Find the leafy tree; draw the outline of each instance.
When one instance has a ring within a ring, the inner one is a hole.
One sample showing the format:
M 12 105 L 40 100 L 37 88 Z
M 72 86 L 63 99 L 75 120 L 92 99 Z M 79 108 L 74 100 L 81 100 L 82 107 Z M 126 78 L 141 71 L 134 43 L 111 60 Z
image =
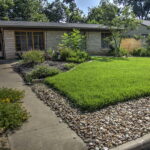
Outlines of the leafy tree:
M 46 15 L 49 20 L 49 21 L 56 22 L 60 22 L 64 20 L 65 18 L 65 8 L 66 6 L 59 0 L 55 0 L 54 2 L 50 3 L 48 3 L 44 11 Z
M 113 19 L 114 17 L 115 19 L 116 13 L 120 12 L 119 11 L 119 8 L 115 5 L 110 3 L 104 4 L 103 2 L 102 5 L 97 6 L 99 7 L 95 7 L 90 9 L 88 14 L 87 21 L 89 23 L 97 23 L 106 24 L 106 26 L 108 21 L 109 23 L 110 24 Z M 104 21 L 105 19 L 105 23 Z
M 63 2 L 60 0 L 55 0 L 54 2 L 50 3 L 49 2 L 45 8 L 45 11 L 44 11 L 46 15 L 49 20 L 49 21 L 58 22 L 66 22 L 71 23 L 80 22 L 84 22 L 84 18 L 83 13 L 77 6 L 74 0 L 64 0 Z
M 83 11 L 80 10 L 77 6 L 75 2 L 70 2 L 68 8 L 67 6 L 65 10 L 66 16 L 66 22 L 73 23 L 84 22 L 85 21 L 84 17 L 85 18 L 83 15 Z
M 64 33 L 63 37 L 62 35 L 62 40 L 60 44 L 59 45 L 60 49 L 61 48 L 65 47 L 70 48 L 74 50 L 82 50 L 86 47 L 84 47 L 85 43 L 85 36 L 81 34 L 79 30 L 74 29 L 71 33 Z
M 119 56 L 120 48 L 121 41 L 125 34 L 127 32 L 132 29 L 135 29 L 137 26 L 139 22 L 136 18 L 133 12 L 131 11 L 130 7 L 117 8 L 117 6 L 109 3 L 110 4 L 105 4 L 98 7 L 97 9 L 95 8 L 90 12 L 88 18 L 91 23 L 92 21 L 97 23 L 106 25 L 108 28 L 110 32 L 110 36 L 106 39 L 110 41 L 113 46 L 115 50 L 115 55 L 118 56 Z M 94 20 L 91 19 L 94 18 Z M 94 16 L 95 13 L 95 18 Z
M 126 6 L 131 6 L 133 9 L 133 11 L 135 14 L 139 19 L 143 19 L 147 20 L 150 19 L 149 14 L 150 16 L 150 0 L 114 0 L 115 4 L 116 3 L 122 4 Z
M 0 20 L 9 20 L 9 18 L 10 12 L 14 4 L 13 0 L 0 0 Z
M 38 0 L 13 0 L 14 3 L 11 14 L 10 15 L 10 19 L 13 20 L 31 21 L 47 21 L 47 19 L 45 15 L 42 11 L 42 2 L 44 1 Z

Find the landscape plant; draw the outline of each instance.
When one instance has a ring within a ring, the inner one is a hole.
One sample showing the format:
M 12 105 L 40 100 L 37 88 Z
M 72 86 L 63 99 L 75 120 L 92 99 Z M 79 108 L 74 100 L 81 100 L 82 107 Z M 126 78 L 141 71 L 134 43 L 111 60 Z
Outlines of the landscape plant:
M 44 62 L 45 58 L 44 57 L 44 52 L 39 50 L 33 50 L 25 52 L 22 56 L 22 63 L 25 64 L 33 64 L 33 65 Z
M 61 49 L 65 47 L 72 48 L 70 49 L 77 50 L 85 50 L 85 36 L 82 34 L 81 33 L 79 30 L 75 29 L 73 29 L 73 31 L 69 33 L 64 33 L 64 35 L 62 37 L 61 44 L 60 42 L 59 46 Z
M 15 102 L 21 100 L 24 96 L 24 91 L 22 91 L 10 88 L 0 88 L 0 102 L 5 101 L 5 100 L 11 102 Z
M 8 88 L 0 88 L 0 130 L 1 128 L 4 132 L 9 129 L 9 130 L 18 128 L 19 127 L 23 124 L 23 122 L 27 120 L 28 119 L 28 115 L 27 111 L 23 108 L 19 100 L 21 100 L 24 96 L 24 92 L 19 90 Z
M 39 66 L 35 66 L 35 67 L 31 72 L 27 73 L 26 78 L 26 79 L 28 82 L 32 82 L 33 79 L 44 79 L 44 78 L 49 76 L 53 76 L 61 72 L 59 71 L 61 70 L 56 69 L 58 68 L 51 67 L 44 65 L 37 65 Z

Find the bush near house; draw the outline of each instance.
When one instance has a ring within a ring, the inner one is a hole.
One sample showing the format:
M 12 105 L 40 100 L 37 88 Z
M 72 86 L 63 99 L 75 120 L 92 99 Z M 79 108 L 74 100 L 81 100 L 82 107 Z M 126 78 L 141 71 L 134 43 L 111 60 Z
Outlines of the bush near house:
M 61 49 L 60 50 L 60 60 L 69 62 L 80 63 L 84 62 L 90 59 L 90 56 L 85 51 L 77 50 L 72 50 L 71 48 L 65 47 Z
M 138 48 L 134 50 L 130 53 L 132 54 L 130 55 L 137 56 L 143 57 L 150 56 L 150 50 L 146 48 Z
M 31 72 L 30 72 L 26 75 L 26 79 L 28 82 L 32 82 L 33 79 L 44 79 L 44 78 L 49 76 L 53 76 L 59 73 L 60 73 L 60 69 L 59 71 L 57 68 L 41 65 L 36 66 Z
M 31 50 L 33 51 L 29 51 L 25 52 L 22 56 L 23 62 L 25 64 L 34 64 L 32 65 L 44 62 L 45 58 L 44 56 L 44 52 L 39 50 Z
M 27 120 L 28 116 L 28 114 L 24 108 L 21 105 L 18 100 L 22 99 L 24 96 L 24 92 L 22 91 L 9 88 L 0 88 L 0 128 L 4 130 L 5 132 L 8 129 L 14 129 L 20 127 L 23 123 L 23 122 Z

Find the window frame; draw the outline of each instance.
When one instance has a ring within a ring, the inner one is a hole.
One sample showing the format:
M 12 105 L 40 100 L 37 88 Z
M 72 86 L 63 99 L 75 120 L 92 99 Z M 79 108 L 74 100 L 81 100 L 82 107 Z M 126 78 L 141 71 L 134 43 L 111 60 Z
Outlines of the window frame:
M 37 33 L 38 32 L 43 34 L 43 38 L 42 36 L 43 42 L 43 49 L 39 49 L 41 50 L 45 50 L 45 31 L 41 30 L 34 30 L 36 31 L 32 30 L 16 30 L 14 31 L 15 43 L 15 48 L 17 52 L 25 52 L 23 51 L 25 50 L 17 50 L 17 40 L 16 35 L 17 31 L 18 33 L 22 32 L 26 33 L 26 47 L 28 47 L 28 33 L 31 33 L 32 38 L 31 36 L 32 40 L 32 49 L 33 51 L 35 47 L 34 46 L 34 33 Z M 29 50 L 28 48 L 27 50 L 24 51 L 30 51 Z

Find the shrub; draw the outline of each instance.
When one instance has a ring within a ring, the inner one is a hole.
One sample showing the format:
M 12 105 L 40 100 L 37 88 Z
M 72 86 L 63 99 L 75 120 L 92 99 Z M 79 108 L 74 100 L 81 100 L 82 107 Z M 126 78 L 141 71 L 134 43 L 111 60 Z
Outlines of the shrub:
M 135 49 L 131 54 L 134 56 L 144 56 L 142 57 L 146 56 L 150 56 L 150 51 L 148 49 L 144 48 L 137 48 L 139 49 Z
M 40 66 L 36 66 L 35 69 L 26 75 L 26 79 L 28 82 L 32 82 L 33 79 L 42 79 L 46 77 L 55 75 L 59 73 L 61 71 L 56 68 L 51 68 L 53 67 L 38 65 Z
M 123 48 L 120 48 L 119 51 L 119 56 L 127 56 L 125 57 L 129 56 L 129 51 Z
M 33 51 L 28 51 L 26 52 L 22 55 L 23 63 L 28 64 L 29 63 L 33 64 L 42 63 L 44 60 L 44 52 L 37 50 L 31 50 Z
M 21 126 L 26 119 L 27 121 L 28 115 L 28 114 L 24 108 L 22 107 L 21 106 L 19 103 L 0 103 L 0 128 L 2 128 L 6 130 L 9 129 L 14 129 Z
M 66 61 L 67 59 L 68 58 L 74 55 L 76 55 L 76 54 L 75 50 L 74 52 L 71 48 L 65 47 L 61 49 L 60 50 L 60 58 L 62 61 Z
M 65 64 L 64 67 L 64 69 L 69 70 L 72 68 L 73 68 L 77 65 L 73 63 L 68 63 L 70 64 Z
M 64 33 L 64 36 L 63 34 L 62 38 L 61 44 L 59 44 L 59 47 L 65 48 L 63 47 L 68 47 L 74 50 L 78 49 L 83 50 L 81 49 L 85 49 L 85 36 L 81 34 L 79 30 L 74 29 L 72 32 L 68 33 Z
M 24 96 L 24 91 L 16 90 L 17 89 L 5 88 L 0 88 L 0 102 L 15 102 L 23 98 Z
M 67 61 L 77 63 L 81 63 L 86 61 L 90 59 L 90 56 L 88 55 L 89 54 L 83 51 L 78 50 L 73 53 L 72 54 L 72 55 L 67 58 Z

